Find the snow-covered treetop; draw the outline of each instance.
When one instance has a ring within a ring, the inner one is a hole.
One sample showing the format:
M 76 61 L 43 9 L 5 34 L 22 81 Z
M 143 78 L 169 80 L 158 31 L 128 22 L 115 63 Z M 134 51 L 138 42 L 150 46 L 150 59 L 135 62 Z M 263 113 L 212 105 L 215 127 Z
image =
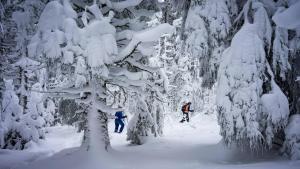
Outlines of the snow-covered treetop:
M 53 30 L 57 29 L 61 29 L 63 28 L 64 18 L 67 17 L 71 18 L 75 18 L 77 17 L 77 13 L 73 10 L 68 0 L 64 0 L 63 3 L 63 5 L 61 4 L 57 1 L 53 1 L 48 3 L 40 17 L 38 25 L 40 31 Z

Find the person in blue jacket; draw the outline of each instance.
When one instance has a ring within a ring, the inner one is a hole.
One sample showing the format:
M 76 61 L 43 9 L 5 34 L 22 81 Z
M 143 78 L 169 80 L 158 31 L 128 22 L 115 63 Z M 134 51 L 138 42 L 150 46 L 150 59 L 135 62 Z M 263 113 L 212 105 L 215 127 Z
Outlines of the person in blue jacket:
M 125 123 L 124 125 L 124 123 L 123 119 L 128 117 L 125 115 L 124 117 L 123 112 L 124 111 L 117 111 L 115 114 L 115 129 L 114 133 L 115 132 L 121 133 L 123 131 Z M 119 131 L 118 132 L 119 126 L 121 126 Z

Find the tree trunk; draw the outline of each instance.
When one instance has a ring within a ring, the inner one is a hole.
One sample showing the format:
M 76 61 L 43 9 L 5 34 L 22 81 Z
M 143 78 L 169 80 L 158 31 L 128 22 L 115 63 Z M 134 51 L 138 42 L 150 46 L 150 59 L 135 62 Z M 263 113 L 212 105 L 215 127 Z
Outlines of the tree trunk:
M 96 90 L 97 92 L 95 80 L 92 80 L 92 91 L 91 96 L 92 98 L 91 105 L 90 109 L 88 113 L 88 140 L 89 145 L 87 146 L 93 151 L 100 151 L 104 152 L 105 151 L 107 152 L 110 148 L 110 142 L 108 132 L 108 125 L 107 127 L 108 118 L 106 112 L 103 112 L 96 108 L 97 100 Z

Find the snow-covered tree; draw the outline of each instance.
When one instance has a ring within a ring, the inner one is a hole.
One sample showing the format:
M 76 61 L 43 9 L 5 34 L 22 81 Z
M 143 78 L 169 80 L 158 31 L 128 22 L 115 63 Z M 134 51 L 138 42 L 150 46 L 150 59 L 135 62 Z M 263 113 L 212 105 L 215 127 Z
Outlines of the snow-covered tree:
M 21 128 L 18 133 L 19 140 L 23 143 L 15 147 L 5 147 L 10 148 L 22 149 L 27 147 L 26 143 L 32 141 L 37 142 L 40 137 L 35 135 L 36 129 L 31 129 L 26 125 L 33 125 L 30 121 L 26 121 L 25 116 L 31 113 L 28 108 L 28 103 L 32 85 L 38 81 L 40 81 L 43 76 L 42 69 L 39 69 L 40 63 L 29 58 L 27 54 L 27 46 L 31 37 L 34 33 L 36 28 L 36 23 L 40 13 L 44 6 L 44 1 L 40 1 L 36 2 L 32 1 L 18 0 L 20 1 L 1 1 L 1 8 L 4 7 L 1 11 L 1 22 L 3 21 L 1 35 L 1 53 L 2 57 L 1 66 L 1 73 L 0 82 L 5 77 L 13 79 L 13 83 L 16 87 L 16 92 L 19 99 L 19 103 L 22 109 L 22 115 L 20 116 L 18 125 Z
M 19 87 L 17 93 L 18 91 L 20 102 L 21 107 L 22 105 L 23 112 L 26 112 L 28 107 L 28 98 L 30 94 L 30 88 L 32 84 L 33 86 L 34 81 L 32 76 L 34 76 L 33 72 L 39 67 L 40 63 L 27 57 L 21 57 L 17 62 L 12 65 L 16 68 L 18 69 L 16 71 L 18 75 L 16 79 L 18 81 Z
M 21 78 L 19 73 L 15 70 L 12 63 L 15 63 L 17 60 L 26 55 L 26 50 L 28 42 L 35 30 L 35 24 L 37 20 L 38 16 L 43 8 L 44 2 L 39 0 L 38 2 L 22 0 L 15 1 L 11 1 L 7 0 L 8 1 L 1 1 L 0 7 L 1 9 L 0 19 L 2 23 L 2 29 L 0 39 L 1 37 L 1 55 L 4 57 L 1 57 L 1 63 L 0 84 L 4 77 L 14 78 Z M 15 79 L 16 86 L 20 85 L 19 81 Z
M 138 99 L 135 103 L 133 113 L 134 111 L 134 115 L 130 122 L 128 126 L 127 139 L 131 141 L 131 143 L 141 145 L 139 144 L 143 144 L 146 140 L 147 137 L 150 136 L 151 132 L 151 127 L 153 127 L 153 120 L 154 120 L 149 111 L 147 103 L 145 102 L 145 98 L 142 97 L 144 96 L 138 95 L 134 98 Z
M 27 109 L 26 109 L 22 118 L 21 121 L 26 129 L 30 131 L 31 131 L 31 135 L 32 141 L 37 142 L 39 138 L 40 139 L 44 138 L 44 129 L 43 129 L 46 124 L 44 123 L 46 123 L 43 116 L 44 114 L 45 108 L 43 102 L 43 94 L 39 92 L 42 91 L 42 85 L 38 83 L 34 83 L 36 84 L 32 85 L 32 90 L 29 96 L 28 97 Z
M 1 148 L 10 149 L 23 149 L 27 141 L 29 141 L 24 138 L 22 134 L 26 134 L 28 133 L 23 133 L 23 131 L 22 127 L 20 123 L 20 119 L 22 118 L 22 108 L 19 104 L 19 100 L 14 90 L 13 81 L 11 80 L 5 80 L 5 90 L 3 93 L 3 99 L 1 105 L 1 113 L 0 134 L 0 146 Z
M 210 88 L 214 85 L 217 75 L 217 71 L 219 66 L 219 61 L 222 53 L 227 46 L 228 45 L 226 39 L 230 34 L 231 29 L 232 25 L 231 17 L 236 14 L 236 10 L 230 11 L 228 9 L 235 9 L 237 4 L 233 1 L 228 1 L 222 0 L 221 1 L 215 0 L 207 0 L 200 3 L 197 3 L 190 8 L 187 16 L 187 20 L 184 28 L 187 38 L 184 43 L 184 47 L 185 53 L 189 54 L 189 56 L 195 60 L 199 60 L 199 62 L 194 62 L 199 65 L 195 65 L 195 71 L 198 71 L 200 77 L 203 77 L 202 82 L 202 86 Z
M 12 16 L 13 12 L 16 11 L 16 7 L 14 3 L 10 1 L 1 1 L 0 4 L 0 17 L 1 23 L 0 42 L 0 55 L 1 53 L 0 62 L 0 82 L 1 92 L 5 87 L 4 83 L 4 79 L 9 73 L 10 75 L 10 63 L 15 62 L 17 58 L 14 54 L 13 56 L 14 50 L 14 46 L 16 46 L 16 42 L 15 39 L 17 30 L 17 26 L 15 22 L 13 21 Z
M 45 125 L 44 116 L 46 116 L 46 110 L 43 103 L 43 94 L 35 92 L 38 91 L 42 91 L 42 86 L 38 83 L 30 85 L 34 83 L 34 71 L 40 64 L 33 60 L 26 57 L 21 57 L 17 62 L 13 64 L 20 79 L 16 79 L 19 85 L 16 91 L 18 95 L 18 105 L 14 108 L 17 110 L 21 107 L 21 114 L 16 116 L 18 123 L 13 123 L 9 130 L 11 136 L 5 136 L 9 139 L 16 139 L 20 142 L 15 146 L 11 146 L 15 143 L 10 143 L 13 144 L 2 148 L 17 149 L 23 149 L 28 147 L 30 141 L 34 142 L 38 142 L 40 138 L 44 138 L 44 132 L 43 128 Z M 11 92 L 14 91 L 13 86 L 10 86 L 12 82 L 8 80 L 7 87 Z M 14 98 L 13 101 L 17 101 Z M 8 142 L 14 142 L 13 140 Z M 11 96 L 12 98 L 15 96 Z M 5 103 L 1 104 L 4 105 Z
M 43 118 L 42 114 L 44 110 L 43 104 L 41 101 L 42 94 L 37 92 L 31 92 L 28 101 L 27 107 L 24 111 L 23 108 L 19 103 L 19 100 L 14 90 L 13 81 L 11 80 L 5 80 L 6 88 L 4 94 L 3 92 L 3 97 L 1 115 L 1 148 L 8 149 L 23 149 L 28 147 L 32 143 L 37 143 L 40 139 L 44 137 L 44 132 L 43 128 L 45 124 L 44 118 Z M 40 90 L 41 86 L 38 84 L 33 85 L 33 89 Z
M 277 79 L 287 94 L 289 98 L 290 108 L 290 116 L 288 124 L 284 131 L 285 137 L 282 149 L 283 153 L 287 155 L 292 159 L 299 159 L 300 155 L 299 146 L 297 143 L 299 142 L 299 120 L 298 115 L 300 111 L 299 105 L 300 101 L 299 98 L 300 94 L 299 90 L 300 88 L 300 84 L 296 77 L 300 75 L 299 62 L 299 53 L 300 49 L 299 42 L 299 23 L 296 19 L 295 14 L 300 4 L 298 1 L 289 0 L 291 1 L 281 1 L 277 2 L 279 7 L 272 18 L 276 25 L 274 44 L 276 44 L 277 51 L 273 61 L 278 62 L 276 69 L 274 67 L 274 71 L 276 70 Z M 287 47 L 289 52 L 290 53 L 286 53 Z M 288 33 L 286 29 L 290 29 Z M 285 7 L 289 7 L 286 10 Z
M 88 128 L 86 136 L 87 145 L 93 150 L 98 151 L 104 151 L 110 149 L 110 143 L 107 128 L 107 120 L 109 115 L 114 113 L 117 109 L 112 109 L 107 103 L 107 98 L 109 97 L 108 86 L 113 85 L 138 92 L 146 86 L 144 85 L 155 86 L 147 78 L 143 72 L 154 72 L 151 68 L 146 65 L 147 59 L 140 54 L 144 52 L 145 47 L 143 45 L 157 40 L 160 35 L 171 31 L 171 26 L 166 24 L 145 30 L 117 30 L 114 25 L 122 26 L 122 20 L 126 22 L 125 18 L 119 18 L 111 11 L 105 16 L 99 8 L 100 4 L 94 3 L 82 7 L 83 11 L 81 19 L 73 8 L 71 3 L 67 0 L 61 2 L 55 1 L 49 2 L 45 8 L 39 20 L 37 33 L 32 39 L 29 48 L 30 56 L 50 61 L 48 63 L 56 64 L 57 69 L 51 72 L 54 74 L 52 78 L 49 92 L 56 95 L 60 95 L 65 98 L 76 99 L 77 104 L 83 104 L 87 113 Z M 113 9 L 122 13 L 123 9 L 132 6 L 138 5 L 140 1 L 133 4 L 126 1 L 118 2 L 111 2 L 107 1 L 105 9 L 109 10 Z M 77 24 L 80 18 L 83 24 Z M 66 67 L 68 73 L 64 72 Z M 88 15 L 87 11 L 91 12 Z M 57 64 L 59 62 L 63 64 Z
M 245 23 L 232 40 L 230 47 L 226 49 L 222 56 L 222 60 L 218 75 L 217 107 L 218 111 L 218 119 L 221 126 L 221 135 L 223 136 L 225 143 L 230 144 L 236 143 L 245 147 L 249 147 L 252 149 L 256 149 L 263 145 L 268 147 L 272 147 L 272 141 L 277 133 L 286 126 L 289 114 L 289 108 L 287 98 L 275 82 L 273 73 L 266 58 L 269 49 L 272 32 L 267 14 L 262 3 L 258 1 L 248 1 L 245 5 L 243 10 Z M 252 10 L 253 15 L 248 15 L 248 10 Z M 253 23 L 250 23 L 249 18 L 252 18 Z

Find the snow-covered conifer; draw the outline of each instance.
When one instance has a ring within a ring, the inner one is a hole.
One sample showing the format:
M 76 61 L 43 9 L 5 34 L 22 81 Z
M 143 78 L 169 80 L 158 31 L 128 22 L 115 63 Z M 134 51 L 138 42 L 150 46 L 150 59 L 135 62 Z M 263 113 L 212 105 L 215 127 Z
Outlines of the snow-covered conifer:
M 127 139 L 131 141 L 131 143 L 141 145 L 139 144 L 143 144 L 146 140 L 145 140 L 151 133 L 151 127 L 153 127 L 153 118 L 150 113 L 147 105 L 143 96 L 139 95 L 138 94 L 135 98 L 137 99 L 135 106 L 134 115 L 130 122 L 128 126 Z
M 87 112 L 87 122 L 88 130 L 86 130 L 86 141 L 91 150 L 100 151 L 108 151 L 110 148 L 110 143 L 108 135 L 107 124 L 108 116 L 114 113 L 117 109 L 111 108 L 108 104 L 107 99 L 109 96 L 109 85 L 113 85 L 128 90 L 132 90 L 136 92 L 145 88 L 145 83 L 150 86 L 155 85 L 147 79 L 146 72 L 155 72 L 147 64 L 147 58 L 141 56 L 145 49 L 144 45 L 150 44 L 158 39 L 161 35 L 170 31 L 172 27 L 168 24 L 164 24 L 145 30 L 117 30 L 114 25 L 120 25 L 118 18 L 115 18 L 114 12 L 110 11 L 106 14 L 102 14 L 98 2 L 82 7 L 90 12 L 88 16 L 82 18 L 83 25 L 78 24 L 79 16 L 68 0 L 61 1 L 53 1 L 48 3 L 40 18 L 36 35 L 33 37 L 29 46 L 30 56 L 47 60 L 55 66 L 48 65 L 50 80 L 52 84 L 48 86 L 50 88 L 48 92 L 58 95 L 63 92 L 62 97 L 76 100 L 77 104 L 82 104 L 85 110 L 75 112 Z M 108 3 L 106 7 L 108 10 L 113 9 L 121 12 L 123 9 L 133 5 L 129 5 L 125 2 L 114 2 Z M 60 67 L 56 70 L 52 70 L 56 67 Z M 60 65 L 57 61 L 61 61 Z
M 27 139 L 22 137 L 23 135 L 21 134 L 25 134 L 27 133 L 23 133 L 21 123 L 20 121 L 22 117 L 22 108 L 19 104 L 19 100 L 14 90 L 13 81 L 11 80 L 5 80 L 5 90 L 3 93 L 3 99 L 1 105 L 1 110 L 0 137 L 0 147 L 6 149 L 23 149 L 28 140 Z
M 43 117 L 45 109 L 43 102 L 43 94 L 38 91 L 42 91 L 42 87 L 40 83 L 35 83 L 32 87 L 32 91 L 28 97 L 28 101 L 27 108 L 25 111 L 21 121 L 22 122 L 24 126 L 24 130 L 28 132 L 27 137 L 32 139 L 32 141 L 36 142 L 40 139 L 44 138 L 44 132 L 45 120 Z
M 269 31 L 267 18 L 263 5 L 259 2 L 252 1 L 252 7 L 254 11 L 253 23 L 249 23 L 249 16 L 245 11 L 245 23 L 232 40 L 231 45 L 223 54 L 218 76 L 218 85 L 217 100 L 219 125 L 221 125 L 221 135 L 223 136 L 225 143 L 230 144 L 234 143 L 255 149 L 262 145 L 272 147 L 272 141 L 274 137 L 280 130 L 286 126 L 289 113 L 289 110 L 287 98 L 274 81 L 274 76 L 267 61 L 265 48 L 269 46 L 268 33 Z M 276 112 L 272 107 L 276 104 Z M 248 8 L 247 3 L 244 9 Z

